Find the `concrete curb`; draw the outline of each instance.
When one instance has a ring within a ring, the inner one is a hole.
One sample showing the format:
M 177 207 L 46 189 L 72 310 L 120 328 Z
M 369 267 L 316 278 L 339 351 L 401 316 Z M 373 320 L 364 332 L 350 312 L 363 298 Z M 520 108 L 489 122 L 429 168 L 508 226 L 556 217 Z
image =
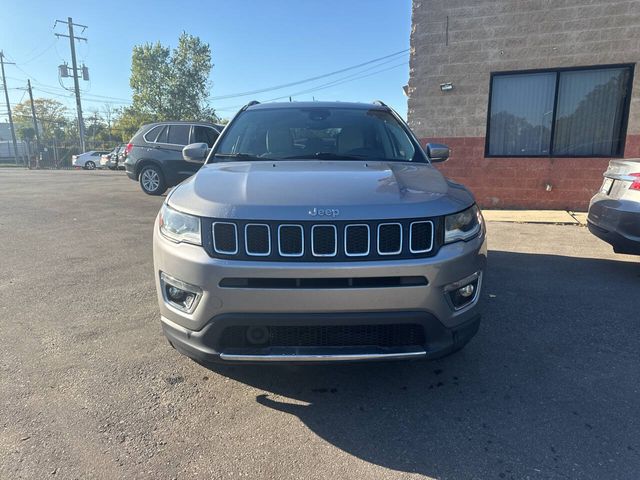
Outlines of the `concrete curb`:
M 483 210 L 483 215 L 487 222 L 529 223 L 579 225 L 586 226 L 587 212 L 582 212 L 547 210 Z

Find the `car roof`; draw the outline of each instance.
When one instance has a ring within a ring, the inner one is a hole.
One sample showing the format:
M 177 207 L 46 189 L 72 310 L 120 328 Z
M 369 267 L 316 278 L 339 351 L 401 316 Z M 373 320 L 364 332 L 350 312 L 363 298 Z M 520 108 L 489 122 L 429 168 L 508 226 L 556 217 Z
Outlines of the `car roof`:
M 280 102 L 258 103 L 247 106 L 247 110 L 273 109 L 290 108 L 343 108 L 369 110 L 373 109 L 380 110 L 388 110 L 388 107 L 380 103 L 341 102 L 339 101 L 307 101 L 303 102 Z
M 163 121 L 161 122 L 156 122 L 150 123 L 143 125 L 146 127 L 151 127 L 161 125 L 181 124 L 194 125 L 200 125 L 216 127 L 221 127 L 220 125 L 209 122 L 203 121 Z

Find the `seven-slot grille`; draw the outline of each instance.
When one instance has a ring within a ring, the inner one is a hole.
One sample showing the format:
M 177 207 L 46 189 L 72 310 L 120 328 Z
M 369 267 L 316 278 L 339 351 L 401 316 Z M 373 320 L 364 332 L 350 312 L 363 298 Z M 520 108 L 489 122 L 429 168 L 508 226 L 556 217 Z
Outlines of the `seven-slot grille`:
M 330 223 L 298 222 L 208 221 L 205 225 L 205 232 L 210 232 L 211 238 L 204 237 L 206 249 L 213 257 L 251 260 L 288 261 L 347 261 L 425 257 L 436 253 L 439 223 L 437 219 L 402 219 L 358 222 L 343 221 Z

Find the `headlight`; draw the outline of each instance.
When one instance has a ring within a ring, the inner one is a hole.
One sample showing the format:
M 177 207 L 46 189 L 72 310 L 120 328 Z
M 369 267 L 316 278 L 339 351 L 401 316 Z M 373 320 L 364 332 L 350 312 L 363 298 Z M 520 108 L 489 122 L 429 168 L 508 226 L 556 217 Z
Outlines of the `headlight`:
M 468 240 L 474 237 L 480 232 L 482 223 L 482 216 L 477 206 L 473 206 L 461 212 L 451 215 L 445 217 L 445 243 L 450 243 L 461 240 Z
M 176 211 L 163 203 L 159 216 L 159 231 L 167 238 L 176 242 L 183 242 L 198 245 L 202 245 L 201 234 L 200 218 Z

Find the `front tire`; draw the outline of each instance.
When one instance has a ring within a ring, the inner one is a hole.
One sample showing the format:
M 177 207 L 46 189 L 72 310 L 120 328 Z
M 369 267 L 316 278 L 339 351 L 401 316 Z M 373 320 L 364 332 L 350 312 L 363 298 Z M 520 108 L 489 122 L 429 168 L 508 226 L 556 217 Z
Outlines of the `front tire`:
M 155 196 L 163 194 L 166 190 L 166 184 L 162 173 L 160 169 L 153 165 L 143 166 L 139 176 L 139 182 L 142 189 L 146 194 Z
M 92 161 L 87 161 L 85 165 L 85 168 L 88 170 L 95 170 L 96 168 L 96 164 Z

